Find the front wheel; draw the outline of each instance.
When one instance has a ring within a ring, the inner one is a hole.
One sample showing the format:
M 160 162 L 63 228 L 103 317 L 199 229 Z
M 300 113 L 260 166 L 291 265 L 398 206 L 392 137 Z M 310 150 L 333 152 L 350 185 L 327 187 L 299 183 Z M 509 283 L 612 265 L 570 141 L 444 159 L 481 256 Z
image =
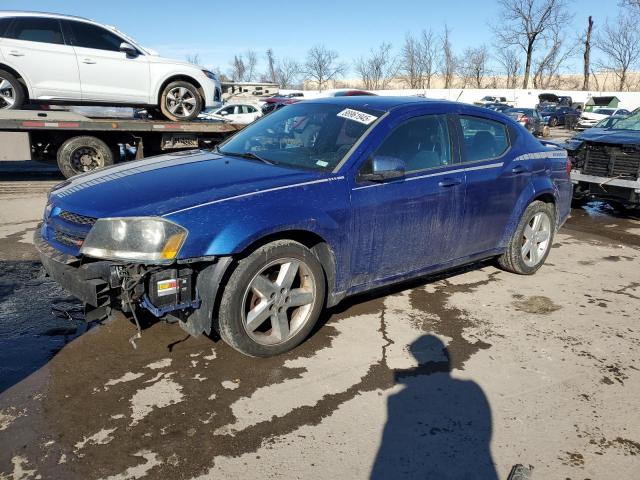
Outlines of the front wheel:
M 550 251 L 555 231 L 555 212 L 553 204 L 546 203 L 541 201 L 534 201 L 526 208 L 519 224 L 511 238 L 504 254 L 498 258 L 498 263 L 501 268 L 510 272 L 525 275 L 530 275 L 536 272 L 544 263 Z
M 183 81 L 176 81 L 168 84 L 162 92 L 159 106 L 162 113 L 166 118 L 172 121 L 190 121 L 196 118 L 202 110 L 202 99 L 197 89 L 193 84 Z
M 325 303 L 325 280 L 322 266 L 312 252 L 300 243 L 288 239 L 270 243 L 257 249 L 247 257 L 240 261 L 228 280 L 221 298 L 216 329 L 223 340 L 232 347 L 246 355 L 258 357 L 269 357 L 289 351 L 298 345 L 308 336 L 318 319 Z
M 549 124 L 551 127 L 555 127 L 557 126 L 559 122 L 557 118 L 556 117 L 552 117 L 549 122 Z

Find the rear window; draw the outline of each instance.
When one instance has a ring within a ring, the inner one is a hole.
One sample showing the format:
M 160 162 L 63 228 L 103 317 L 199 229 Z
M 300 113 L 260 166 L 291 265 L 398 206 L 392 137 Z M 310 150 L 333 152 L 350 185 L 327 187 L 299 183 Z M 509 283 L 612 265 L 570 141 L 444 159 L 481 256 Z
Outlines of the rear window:
M 14 18 L 0 18 L 0 38 L 4 38 L 6 34 L 7 30 L 13 19 Z
M 491 159 L 499 157 L 505 153 L 509 147 L 509 140 L 506 125 L 500 122 L 484 118 L 467 116 L 460 116 L 460 123 L 464 139 L 464 143 L 463 162 L 472 162 Z
M 16 18 L 6 37 L 18 40 L 55 44 L 64 44 L 63 36 L 59 20 L 48 18 L 39 18 L 22 17 Z

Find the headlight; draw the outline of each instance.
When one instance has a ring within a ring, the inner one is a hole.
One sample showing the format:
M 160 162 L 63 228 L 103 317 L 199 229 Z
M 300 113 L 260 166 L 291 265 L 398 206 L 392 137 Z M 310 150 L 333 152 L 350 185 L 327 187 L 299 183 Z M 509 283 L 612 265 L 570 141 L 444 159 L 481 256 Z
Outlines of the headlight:
M 175 259 L 187 236 L 187 230 L 172 222 L 160 218 L 146 217 L 127 217 L 125 218 L 108 218 L 100 219 L 93 225 L 80 250 L 82 254 L 97 258 L 132 261 L 167 263 Z
M 206 70 L 202 70 L 205 75 L 209 78 L 215 81 L 217 81 L 217 77 L 213 72 Z

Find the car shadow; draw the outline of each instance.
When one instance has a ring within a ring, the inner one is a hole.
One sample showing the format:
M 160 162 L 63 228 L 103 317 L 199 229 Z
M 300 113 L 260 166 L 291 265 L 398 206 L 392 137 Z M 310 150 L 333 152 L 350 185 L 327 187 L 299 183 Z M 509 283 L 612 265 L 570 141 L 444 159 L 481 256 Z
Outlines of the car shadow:
M 497 479 L 497 474 L 491 457 L 490 446 L 492 431 L 492 420 L 490 406 L 482 389 L 474 381 L 452 378 L 449 352 L 440 339 L 433 335 L 427 334 L 414 341 L 409 348 L 419 365 L 414 368 L 395 371 L 395 388 L 402 386 L 400 391 L 390 396 L 387 403 L 387 418 L 380 446 L 371 473 L 371 479 L 481 479 L 486 480 Z

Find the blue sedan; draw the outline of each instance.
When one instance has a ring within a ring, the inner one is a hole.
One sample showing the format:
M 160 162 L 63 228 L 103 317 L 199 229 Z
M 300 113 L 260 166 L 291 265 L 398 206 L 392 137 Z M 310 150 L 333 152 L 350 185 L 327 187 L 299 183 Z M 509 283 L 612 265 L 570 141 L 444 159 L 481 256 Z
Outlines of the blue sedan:
M 468 105 L 415 98 L 370 96 L 320 99 L 292 104 L 250 125 L 212 151 L 197 151 L 166 155 L 115 166 L 70 179 L 51 190 L 43 221 L 34 238 L 43 264 L 50 275 L 87 305 L 87 319 L 103 318 L 120 308 L 136 321 L 142 311 L 176 323 L 193 336 L 215 332 L 232 347 L 250 356 L 271 356 L 291 350 L 308 336 L 324 308 L 332 307 L 349 295 L 493 257 L 503 269 L 519 274 L 534 274 L 548 257 L 555 233 L 569 215 L 571 198 L 570 163 L 565 150 L 541 143 L 518 123 L 498 113 Z

